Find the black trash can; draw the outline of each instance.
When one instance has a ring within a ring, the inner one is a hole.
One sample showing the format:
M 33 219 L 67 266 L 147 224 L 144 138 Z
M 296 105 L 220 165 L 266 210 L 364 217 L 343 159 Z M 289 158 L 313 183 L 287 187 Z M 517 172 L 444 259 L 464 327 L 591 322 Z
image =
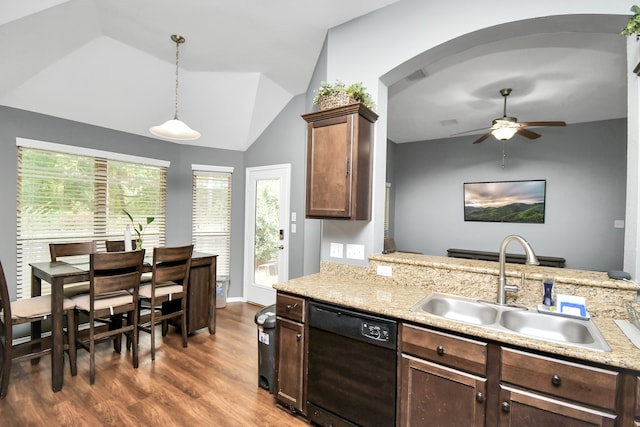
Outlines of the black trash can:
M 274 390 L 275 352 L 275 347 L 276 343 L 275 339 L 276 323 L 275 304 L 263 308 L 256 313 L 254 321 L 258 326 L 257 330 L 258 340 L 258 385 L 273 394 Z

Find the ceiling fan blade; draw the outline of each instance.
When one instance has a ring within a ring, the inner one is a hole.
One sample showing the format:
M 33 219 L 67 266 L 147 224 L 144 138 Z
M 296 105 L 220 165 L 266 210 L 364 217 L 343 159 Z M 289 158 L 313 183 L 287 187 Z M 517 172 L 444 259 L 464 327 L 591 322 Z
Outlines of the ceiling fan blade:
M 453 136 L 457 136 L 473 132 L 478 132 L 476 131 L 491 129 L 490 127 L 484 127 L 482 128 L 474 129 L 456 133 L 450 135 Z
M 474 140 L 473 144 L 477 144 L 482 142 L 491 136 L 492 134 L 490 131 L 479 138 L 475 141 Z
M 540 121 L 536 122 L 521 122 L 519 123 L 520 127 L 542 126 L 566 126 L 566 122 L 562 121 Z
M 527 138 L 532 139 L 536 139 L 540 137 L 541 135 L 532 131 L 526 129 L 522 127 L 517 130 L 517 133 Z

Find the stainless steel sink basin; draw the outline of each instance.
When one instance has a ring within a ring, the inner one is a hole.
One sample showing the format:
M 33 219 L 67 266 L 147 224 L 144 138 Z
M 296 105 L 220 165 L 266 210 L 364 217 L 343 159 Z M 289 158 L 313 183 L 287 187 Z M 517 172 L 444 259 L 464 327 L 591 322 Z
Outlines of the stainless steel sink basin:
M 411 311 L 427 313 L 448 319 L 508 333 L 600 351 L 607 352 L 611 350 L 604 338 L 592 320 L 572 318 L 557 315 L 545 314 L 522 307 L 495 304 L 470 298 L 438 293 L 432 293 L 413 307 Z
M 499 312 L 496 308 L 490 305 L 476 301 L 458 298 L 442 297 L 433 297 L 419 306 L 422 311 L 449 319 L 477 325 L 483 325 L 492 324 L 497 321 Z
M 608 348 L 604 339 L 591 320 L 576 319 L 559 316 L 555 316 L 529 311 L 506 311 L 501 314 L 499 323 L 507 329 L 520 334 L 537 338 L 571 344 L 578 344 L 586 346 L 600 346 L 603 344 Z

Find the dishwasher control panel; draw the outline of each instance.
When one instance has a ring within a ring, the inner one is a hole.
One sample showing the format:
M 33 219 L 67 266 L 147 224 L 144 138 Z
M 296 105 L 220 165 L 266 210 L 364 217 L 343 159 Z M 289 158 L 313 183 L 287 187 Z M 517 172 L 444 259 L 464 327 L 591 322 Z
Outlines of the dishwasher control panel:
M 386 325 L 382 324 L 378 324 L 370 322 L 363 322 L 361 331 L 363 336 L 374 340 L 386 342 L 390 340 L 389 333 L 389 329 Z

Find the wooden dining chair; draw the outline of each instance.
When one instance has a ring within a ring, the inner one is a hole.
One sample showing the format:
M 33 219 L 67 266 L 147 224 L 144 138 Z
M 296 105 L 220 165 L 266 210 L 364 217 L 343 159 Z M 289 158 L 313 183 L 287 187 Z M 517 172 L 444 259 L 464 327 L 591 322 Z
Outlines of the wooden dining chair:
M 118 252 L 125 251 L 125 247 L 124 240 L 106 240 L 105 245 L 107 252 Z M 146 283 L 151 281 L 151 272 L 143 272 L 141 276 L 141 284 Z M 132 248 L 136 248 L 136 240 L 132 238 Z
M 152 279 L 150 283 L 141 285 L 139 294 L 140 300 L 139 306 L 142 311 L 142 302 L 147 302 L 151 308 L 149 313 L 140 319 L 139 329 L 151 334 L 151 359 L 155 361 L 155 326 L 159 323 L 180 317 L 183 348 L 187 346 L 187 320 L 186 309 L 188 290 L 189 275 L 193 250 L 193 245 L 176 247 L 162 247 L 154 248 L 152 267 Z M 166 335 L 166 327 L 163 327 L 162 335 Z
M 89 255 L 96 252 L 96 241 L 86 241 L 84 242 L 58 243 L 49 243 L 51 262 L 54 262 L 73 259 L 70 257 L 77 257 L 86 256 L 88 262 Z M 89 282 L 79 282 L 64 286 L 64 296 L 70 298 L 78 294 L 87 293 L 89 292 Z
M 0 368 L 0 400 L 7 395 L 12 363 L 27 360 L 37 359 L 51 352 L 51 345 L 43 346 L 43 340 L 42 336 L 17 344 L 13 344 L 13 326 L 26 323 L 39 322 L 51 316 L 51 297 L 47 295 L 14 301 L 10 301 L 8 288 L 3 268 L 0 261 L 0 308 L 2 312 L 0 319 L 0 359 L 2 364 Z M 63 307 L 67 320 L 68 343 L 74 344 L 75 339 L 74 310 L 75 304 L 69 299 L 65 297 Z M 72 375 L 76 375 L 76 349 L 75 345 L 64 346 L 69 354 Z
M 105 245 L 107 252 L 118 252 L 125 251 L 125 241 L 123 240 L 106 240 Z M 132 249 L 135 249 L 136 245 L 136 240 L 132 238 Z
M 139 251 L 95 253 L 90 255 L 90 293 L 73 296 L 72 300 L 75 304 L 76 319 L 79 312 L 87 313 L 89 318 L 89 333 L 88 340 L 81 340 L 76 330 L 76 343 L 90 352 L 90 385 L 95 383 L 95 347 L 97 342 L 112 340 L 124 333 L 130 336 L 133 342 L 132 351 L 132 360 L 134 369 L 138 367 L 138 347 L 137 334 L 138 312 L 138 293 L 144 254 L 144 250 Z M 98 330 L 97 327 L 108 319 L 112 326 L 107 330 Z M 122 319 L 125 312 L 133 321 L 123 323 Z M 114 350 L 120 352 L 120 346 Z

